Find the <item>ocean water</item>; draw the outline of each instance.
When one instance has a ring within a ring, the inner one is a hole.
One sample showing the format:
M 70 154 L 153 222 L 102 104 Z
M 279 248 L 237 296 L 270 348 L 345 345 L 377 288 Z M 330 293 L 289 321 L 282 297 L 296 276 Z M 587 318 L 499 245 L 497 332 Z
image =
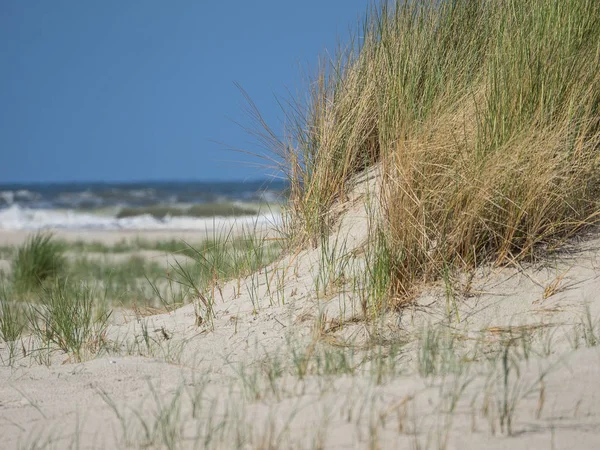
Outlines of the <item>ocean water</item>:
M 277 205 L 284 201 L 285 183 L 279 180 L 269 181 L 225 182 L 152 182 L 118 183 L 0 184 L 0 229 L 17 230 L 62 229 L 132 230 L 155 229 L 200 229 L 234 220 L 251 223 L 266 221 L 277 221 Z

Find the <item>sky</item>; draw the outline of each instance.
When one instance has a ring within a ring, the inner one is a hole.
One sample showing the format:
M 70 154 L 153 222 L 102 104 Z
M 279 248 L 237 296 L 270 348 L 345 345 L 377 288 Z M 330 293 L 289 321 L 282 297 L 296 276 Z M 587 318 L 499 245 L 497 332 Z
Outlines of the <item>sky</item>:
M 240 125 L 251 124 L 244 111 L 244 100 L 235 83 L 242 86 L 276 130 L 280 130 L 280 112 L 276 99 L 300 88 L 303 73 L 316 66 L 319 57 L 345 40 L 370 3 L 366 0 L 233 0 L 229 1 L 173 0 L 37 0 L 0 0 L 0 182 L 130 181 L 151 180 L 237 180 L 262 178 L 273 171 L 256 165 L 262 161 L 228 149 L 237 148 L 256 152 L 261 150 Z

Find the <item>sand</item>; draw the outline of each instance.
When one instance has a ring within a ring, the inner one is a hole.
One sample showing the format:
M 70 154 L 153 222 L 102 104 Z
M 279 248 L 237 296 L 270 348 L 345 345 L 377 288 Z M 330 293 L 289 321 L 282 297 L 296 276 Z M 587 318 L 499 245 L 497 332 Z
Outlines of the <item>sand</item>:
M 61 352 L 34 352 L 35 343 L 26 337 L 12 366 L 0 365 L 0 430 L 3 448 L 267 448 L 556 449 L 600 449 L 600 349 L 586 324 L 588 315 L 595 321 L 600 315 L 600 233 L 592 233 L 571 244 L 551 258 L 529 266 L 478 269 L 471 279 L 457 275 L 451 298 L 443 282 L 427 286 L 414 305 L 371 322 L 363 321 L 359 295 L 341 281 L 319 296 L 314 286 L 326 278 L 320 271 L 323 245 L 286 256 L 257 274 L 225 284 L 216 295 L 215 318 L 211 320 L 191 304 L 170 313 L 122 320 L 109 327 L 106 338 L 115 347 L 81 363 Z M 368 231 L 362 191 L 340 209 L 339 232 L 330 236 L 329 254 L 358 255 Z M 455 367 L 430 376 L 423 373 L 423 334 L 429 328 L 452 340 L 453 349 L 434 358 L 434 364 Z M 59 237 L 114 243 L 130 233 L 60 233 Z M 376 358 L 377 341 L 398 350 L 397 358 Z M 157 239 L 184 237 L 195 242 L 198 235 L 160 232 L 142 234 Z M 22 242 L 25 233 L 0 233 L 0 244 Z M 475 350 L 479 358 L 471 363 L 462 358 Z M 0 345 L 0 354 L 6 362 L 8 351 L 4 343 Z M 342 353 L 353 370 L 343 370 Z M 279 371 L 289 361 L 296 369 Z M 197 312 L 205 316 L 199 325 Z

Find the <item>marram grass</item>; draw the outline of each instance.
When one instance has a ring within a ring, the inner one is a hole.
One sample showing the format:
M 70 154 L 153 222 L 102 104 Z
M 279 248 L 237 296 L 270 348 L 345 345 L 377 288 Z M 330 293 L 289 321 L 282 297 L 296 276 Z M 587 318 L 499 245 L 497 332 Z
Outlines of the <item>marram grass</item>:
M 104 343 L 104 335 L 111 312 L 95 305 L 104 303 L 99 300 L 98 292 L 85 282 L 74 282 L 66 278 L 57 280 L 43 288 L 40 298 L 39 303 L 30 305 L 29 314 L 29 324 L 34 333 L 43 343 L 52 343 L 65 352 L 73 355 L 77 360 L 81 360 L 87 353 L 96 353 Z
M 16 289 L 22 292 L 37 289 L 45 282 L 62 275 L 66 267 L 66 259 L 63 253 L 64 249 L 63 244 L 53 238 L 53 234 L 40 232 L 30 236 L 21 246 L 19 246 L 13 256 L 11 263 L 13 284 Z
M 372 7 L 347 47 L 334 58 L 322 63 L 308 84 L 307 94 L 284 107 L 287 125 L 282 139 L 266 127 L 260 138 L 286 161 L 282 166 L 290 181 L 288 233 L 299 243 L 318 242 L 318 235 L 331 232 L 335 219 L 330 212 L 333 204 L 344 201 L 358 173 L 377 164 L 382 174 L 379 198 L 383 218 L 378 226 L 385 239 L 388 294 L 398 305 L 412 296 L 420 283 L 439 278 L 450 268 L 470 268 L 482 262 L 500 263 L 534 256 L 538 249 L 554 247 L 585 226 L 597 222 L 600 178 L 600 2 L 593 0 L 398 1 Z M 252 110 L 259 125 L 265 125 L 257 110 Z

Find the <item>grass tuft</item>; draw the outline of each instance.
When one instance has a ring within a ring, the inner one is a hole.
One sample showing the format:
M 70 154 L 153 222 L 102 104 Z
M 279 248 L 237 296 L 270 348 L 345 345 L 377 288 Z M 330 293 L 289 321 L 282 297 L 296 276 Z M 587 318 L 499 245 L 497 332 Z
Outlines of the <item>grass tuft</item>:
M 77 360 L 81 360 L 85 351 L 92 353 L 101 348 L 110 313 L 106 311 L 95 308 L 98 299 L 95 291 L 85 283 L 72 283 L 65 279 L 56 281 L 51 285 L 43 288 L 39 304 L 31 305 L 29 313 L 29 322 L 34 333 L 45 343 L 51 343 L 56 345 L 65 352 L 73 354 Z
M 64 272 L 66 265 L 66 259 L 63 254 L 64 249 L 63 245 L 54 239 L 52 234 L 46 233 L 36 233 L 28 238 L 22 245 L 18 247 L 12 259 L 12 273 L 13 283 L 16 289 L 23 292 L 29 291 L 37 289 L 47 280 L 55 278 Z

